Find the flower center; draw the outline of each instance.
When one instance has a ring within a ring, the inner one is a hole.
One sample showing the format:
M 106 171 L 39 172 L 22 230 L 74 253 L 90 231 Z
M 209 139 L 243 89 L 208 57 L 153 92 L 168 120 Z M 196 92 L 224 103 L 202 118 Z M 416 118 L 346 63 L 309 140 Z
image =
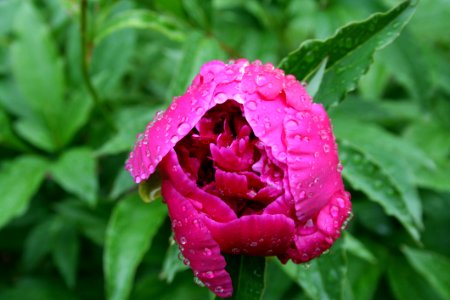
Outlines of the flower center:
M 206 113 L 194 129 L 177 144 L 175 148 L 178 158 L 183 169 L 192 180 L 196 182 L 198 187 L 209 193 L 219 197 L 224 201 L 235 211 L 238 216 L 261 213 L 264 208 L 283 193 L 283 182 L 284 172 L 270 159 L 265 147 L 255 135 L 242 113 L 242 106 L 235 101 L 229 100 L 222 104 L 217 105 Z

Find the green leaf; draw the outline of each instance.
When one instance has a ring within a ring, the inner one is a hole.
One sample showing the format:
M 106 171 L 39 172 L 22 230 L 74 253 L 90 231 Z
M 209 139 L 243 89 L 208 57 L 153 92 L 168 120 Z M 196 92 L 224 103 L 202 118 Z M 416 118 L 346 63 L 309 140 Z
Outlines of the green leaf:
M 347 92 L 354 89 L 358 80 L 368 69 L 373 59 L 373 54 L 393 41 L 410 19 L 415 10 L 415 5 L 410 1 L 406 1 L 386 13 L 376 13 L 364 21 L 352 23 L 338 30 L 334 36 L 326 40 L 313 40 L 307 41 L 281 61 L 280 66 L 287 73 L 295 75 L 300 80 L 305 79 L 318 68 L 323 59 L 328 58 L 328 62 L 320 90 L 316 96 L 316 100 L 329 106 L 338 102 L 344 97 Z
M 418 148 L 404 140 L 395 137 L 375 125 L 369 125 L 347 119 L 334 119 L 335 133 L 339 140 L 357 150 L 363 153 L 365 157 L 378 167 L 387 177 L 391 184 L 399 193 L 400 199 L 407 210 L 406 213 L 411 216 L 417 229 L 422 229 L 422 206 L 416 189 L 414 184 L 416 171 L 423 168 L 434 169 L 436 164 L 424 153 Z
M 129 173 L 129 172 L 124 169 L 126 168 L 121 168 L 118 172 L 116 176 L 114 181 L 113 186 L 109 195 L 110 199 L 116 199 L 124 193 L 124 192 L 132 190 L 136 185 L 132 177 Z
M 133 28 L 153 30 L 162 34 L 175 41 L 182 41 L 184 38 L 184 34 L 176 20 L 169 17 L 149 10 L 136 9 L 125 11 L 115 15 L 104 23 L 100 25 L 93 43 L 98 44 L 105 38 L 119 30 L 127 28 Z
M 58 114 L 64 110 L 63 103 L 65 88 L 65 83 L 62 60 L 58 57 L 55 43 L 50 36 L 49 29 L 43 22 L 39 14 L 32 5 L 31 2 L 26 1 L 21 3 L 21 7 L 16 16 L 15 23 L 15 33 L 17 37 L 11 48 L 11 56 L 13 73 L 21 91 L 30 106 L 42 121 L 51 136 L 52 146 L 50 150 L 57 149 L 61 143 L 59 133 L 60 128 Z
M 344 232 L 343 237 L 343 247 L 347 252 L 352 254 L 368 262 L 373 264 L 377 261 L 375 257 L 370 251 L 363 243 L 353 236 L 347 232 Z
M 125 30 L 118 31 L 102 40 L 103 41 L 94 48 L 92 56 L 91 74 L 95 87 L 100 94 L 101 98 L 112 98 L 116 96 L 117 88 L 118 84 L 127 71 L 129 70 L 131 63 L 130 61 L 135 50 L 136 42 L 136 33 L 130 29 L 123 29 Z
M 341 246 L 339 240 L 328 253 L 305 264 L 298 265 L 293 263 L 290 260 L 287 264 L 279 266 L 289 275 L 289 277 L 302 287 L 306 294 L 313 300 L 322 300 L 347 299 L 346 295 L 348 287 L 347 268 L 346 255 Z
M 167 250 L 166 255 L 164 259 L 162 270 L 160 274 L 160 279 L 165 280 L 168 284 L 172 283 L 174 279 L 176 274 L 189 268 L 186 265 L 182 263 L 179 257 L 180 253 L 178 246 L 171 237 L 171 242 Z
M 354 189 L 363 191 L 371 200 L 380 204 L 388 215 L 393 216 L 400 221 L 413 238 L 417 241 L 420 239 L 419 229 L 407 205 L 407 201 L 402 193 L 389 175 L 364 152 L 352 146 L 345 143 L 340 143 L 339 152 L 340 150 L 340 158 L 344 167 L 342 175 L 351 184 Z
M 225 54 L 216 40 L 205 37 L 201 33 L 195 32 L 187 37 L 182 52 L 182 59 L 176 68 L 177 72 L 175 72 L 167 92 L 167 98 L 170 99 L 176 95 L 180 95 L 184 93 L 196 74 L 199 73 L 200 67 L 206 62 L 217 59 L 220 60 L 227 58 Z
M 97 155 L 107 155 L 118 154 L 118 153 L 131 151 L 134 143 L 135 143 L 137 134 L 144 131 L 145 127 L 152 119 L 157 111 L 163 109 L 159 106 L 138 105 L 140 106 L 132 106 L 122 109 L 114 118 L 118 132 L 113 137 L 100 147 L 96 152 Z
M 25 152 L 29 151 L 29 147 L 23 143 L 20 139 L 18 139 L 12 130 L 10 121 L 6 113 L 0 108 L 0 145 L 9 147 L 14 149 L 21 150 Z
M 96 170 L 96 160 L 92 151 L 87 148 L 75 148 L 67 151 L 52 165 L 51 172 L 54 180 L 66 190 L 73 193 L 87 202 L 90 206 L 94 206 L 97 201 L 97 194 L 98 186 Z
M 0 190 L 2 193 L 2 199 L 0 202 L 0 228 L 14 218 L 25 212 L 32 197 L 37 191 L 43 179 L 48 167 L 47 162 L 41 158 L 34 156 L 22 156 L 6 164 L 0 169 Z
M 448 298 L 441 298 L 430 286 L 408 263 L 403 257 L 392 257 L 387 265 L 387 273 L 390 286 L 397 300 L 418 300 L 429 299 L 442 300 Z
M 327 65 L 328 57 L 326 57 L 321 63 L 316 73 L 312 76 L 311 80 L 308 80 L 307 93 L 312 97 L 314 97 L 319 90 L 320 86 L 322 82 L 326 66 Z
M 69 288 L 73 288 L 75 286 L 76 278 L 76 273 L 77 269 L 80 246 L 78 237 L 77 230 L 70 222 L 61 223 L 60 228 L 58 232 L 55 237 L 54 244 L 52 248 L 52 253 L 53 259 L 59 271 L 63 277 L 66 284 Z
M 237 291 L 233 292 L 236 294 L 235 299 L 244 300 L 257 300 L 262 299 L 263 294 L 265 286 L 265 277 L 266 257 L 250 256 L 241 255 L 239 278 Z
M 105 274 L 107 298 L 111 300 L 127 299 L 131 291 L 134 275 L 137 268 L 145 253 L 150 247 L 153 238 L 166 216 L 166 206 L 160 201 L 156 201 L 150 204 L 146 204 L 141 201 L 137 195 L 133 195 L 122 200 L 114 209 L 107 229 L 105 250 L 104 257 L 104 270 Z
M 450 259 L 447 257 L 430 251 L 414 249 L 409 247 L 403 247 L 402 250 L 411 266 L 420 274 L 421 274 L 426 281 L 440 294 L 443 299 L 450 299 Z
M 56 219 L 52 217 L 40 223 L 35 227 L 30 232 L 26 239 L 24 249 L 22 260 L 22 264 L 27 271 L 34 269 L 41 260 L 49 253 L 53 246 L 55 236 L 58 230 L 59 225 Z

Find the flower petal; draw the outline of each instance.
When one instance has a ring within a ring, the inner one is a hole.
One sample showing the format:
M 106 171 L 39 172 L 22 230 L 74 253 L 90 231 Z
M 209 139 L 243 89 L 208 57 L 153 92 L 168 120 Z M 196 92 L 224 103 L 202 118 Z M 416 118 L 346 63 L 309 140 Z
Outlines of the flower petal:
M 237 217 L 233 210 L 219 198 L 213 195 L 208 193 L 197 187 L 196 183 L 189 178 L 180 165 L 178 159 L 177 155 L 173 149 L 163 159 L 159 167 L 162 176 L 173 182 L 175 182 L 177 191 L 183 196 L 194 200 L 201 204 L 203 212 L 207 214 L 215 220 L 224 222 L 236 219 Z
M 344 190 L 342 179 L 338 167 L 339 162 L 336 145 L 331 130 L 331 125 L 328 117 L 322 106 L 318 104 L 313 104 L 310 111 L 305 111 L 299 112 L 293 109 L 288 109 L 283 124 L 287 147 L 287 157 L 290 189 L 295 203 L 295 208 L 298 220 L 305 221 L 310 218 L 322 208 L 324 207 L 335 192 Z
M 253 255 L 259 256 L 268 255 L 275 255 L 283 253 L 289 248 L 293 239 L 295 230 L 294 221 L 283 215 L 248 215 L 227 223 L 219 223 L 205 218 L 205 224 L 210 230 L 214 240 L 218 242 L 223 252 L 227 253 Z
M 195 275 L 212 291 L 219 297 L 231 297 L 233 290 L 230 276 L 225 269 L 226 263 L 224 257 L 221 255 L 219 245 L 212 237 L 208 229 L 204 224 L 200 215 L 195 209 L 189 200 L 181 195 L 176 189 L 170 180 L 167 179 L 162 182 L 162 194 L 167 203 L 176 241 L 180 245 L 180 250 L 185 259 L 185 263 L 191 267 Z

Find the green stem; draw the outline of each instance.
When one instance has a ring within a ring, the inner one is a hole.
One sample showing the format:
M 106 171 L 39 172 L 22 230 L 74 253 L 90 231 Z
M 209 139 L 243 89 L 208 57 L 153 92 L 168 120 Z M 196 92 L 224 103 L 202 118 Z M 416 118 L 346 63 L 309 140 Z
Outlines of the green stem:
M 83 79 L 88 91 L 92 98 L 96 107 L 97 107 L 108 126 L 114 129 L 115 127 L 112 121 L 109 116 L 108 112 L 102 104 L 97 92 L 92 82 L 89 72 L 90 50 L 88 53 L 89 43 L 88 45 L 87 27 L 88 9 L 87 4 L 87 0 L 80 0 L 80 32 L 81 44 L 82 66 L 82 73 Z

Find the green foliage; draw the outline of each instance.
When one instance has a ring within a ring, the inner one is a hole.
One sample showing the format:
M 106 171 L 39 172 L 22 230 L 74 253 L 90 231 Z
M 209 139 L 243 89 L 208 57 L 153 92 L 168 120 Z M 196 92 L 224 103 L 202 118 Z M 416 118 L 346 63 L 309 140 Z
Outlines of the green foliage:
M 213 299 L 212 293 L 194 284 L 192 272 L 180 261 L 177 246 L 169 241 L 170 231 L 165 205 L 158 199 L 158 182 L 152 177 L 151 185 L 143 185 L 140 191 L 156 201 L 145 203 L 139 199 L 137 187 L 123 166 L 137 136 L 158 111 L 166 108 L 172 97 L 183 94 L 202 64 L 213 59 L 227 60 L 242 57 L 270 62 L 308 83 L 307 90 L 328 108 L 339 147 L 346 187 L 352 194 L 354 217 L 342 239 L 326 254 L 308 264 L 299 265 L 275 263 L 274 259 L 247 257 L 229 258 L 227 267 L 234 275 L 235 299 L 449 299 L 450 240 L 448 234 L 450 215 L 450 99 L 449 8 L 445 0 L 399 1 L 370 1 L 348 0 L 323 1 L 197 0 L 116 1 L 94 0 L 67 1 L 3 0 L 0 4 L 0 206 L 0 299 Z M 83 13 L 87 22 L 80 25 Z

